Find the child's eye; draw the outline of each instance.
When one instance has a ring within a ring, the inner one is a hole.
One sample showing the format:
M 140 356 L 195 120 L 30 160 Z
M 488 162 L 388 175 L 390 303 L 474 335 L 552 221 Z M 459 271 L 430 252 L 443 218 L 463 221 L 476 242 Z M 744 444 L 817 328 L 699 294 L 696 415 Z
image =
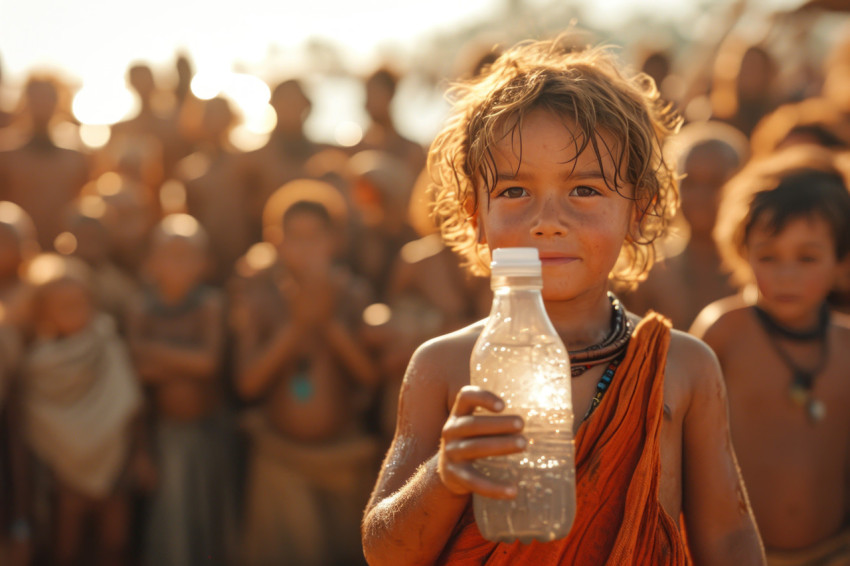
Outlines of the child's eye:
M 758 261 L 762 263 L 769 263 L 774 261 L 776 257 L 772 256 L 766 255 L 765 256 L 761 256 L 757 258 L 757 262 Z
M 601 194 L 599 191 L 591 187 L 585 186 L 578 186 L 571 191 L 570 196 L 588 197 L 595 196 Z
M 519 198 L 528 195 L 527 191 L 523 187 L 513 186 L 515 187 L 510 187 L 501 192 L 498 196 L 502 197 L 511 198 Z
M 815 262 L 819 259 L 813 256 L 804 256 L 800 258 L 800 261 L 804 263 L 813 263 Z

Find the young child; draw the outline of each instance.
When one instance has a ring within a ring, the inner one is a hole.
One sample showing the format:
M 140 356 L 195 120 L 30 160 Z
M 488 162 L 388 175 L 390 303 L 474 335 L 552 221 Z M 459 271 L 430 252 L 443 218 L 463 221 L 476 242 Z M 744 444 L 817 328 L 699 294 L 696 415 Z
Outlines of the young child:
M 25 86 L 24 93 L 27 112 L 30 122 L 29 138 L 22 146 L 0 153 L 0 199 L 17 203 L 30 215 L 36 227 L 40 245 L 43 250 L 49 250 L 55 238 L 61 230 L 61 215 L 64 207 L 76 197 L 88 179 L 89 169 L 88 157 L 77 151 L 57 146 L 51 138 L 60 105 L 61 89 L 58 81 L 50 77 L 31 77 Z
M 128 319 L 128 336 L 140 377 L 150 390 L 153 398 L 153 445 L 158 484 L 150 504 L 146 538 L 146 564 L 158 566 L 193 564 L 228 564 L 233 550 L 234 495 L 230 421 L 223 405 L 222 352 L 226 320 L 222 293 L 203 284 L 209 261 L 207 236 L 194 218 L 184 214 L 173 214 L 164 218 L 154 229 L 144 270 L 148 284 L 131 309 Z
M 57 248 L 67 245 L 67 249 L 59 249 L 60 253 L 68 253 L 83 260 L 91 269 L 94 295 L 100 308 L 112 316 L 118 324 L 119 330 L 123 332 L 126 328 L 125 321 L 129 307 L 138 290 L 137 281 L 116 265 L 112 258 L 114 245 L 111 237 L 115 230 L 116 216 L 115 211 L 109 207 L 104 199 L 96 195 L 86 195 L 75 200 L 67 210 L 65 225 L 67 231 L 57 239 Z
M 392 107 L 400 77 L 397 73 L 387 67 L 381 67 L 372 72 L 364 81 L 365 98 L 363 106 L 370 119 L 370 124 L 364 133 L 362 141 L 356 146 L 355 151 L 372 150 L 384 151 L 396 157 L 408 168 L 411 179 L 420 172 L 425 164 L 425 155 L 421 145 L 404 137 L 397 129 L 392 114 Z M 403 188 L 407 190 L 412 189 L 411 185 Z
M 277 261 L 240 282 L 234 305 L 238 390 L 242 397 L 259 405 L 244 421 L 250 437 L 251 453 L 246 492 L 244 555 L 241 563 L 247 566 L 287 563 L 310 565 L 355 564 L 363 562 L 357 527 L 378 465 L 377 443 L 364 432 L 363 415 L 378 379 L 377 369 L 358 338 L 363 312 L 371 297 L 367 287 L 338 262 L 338 238 L 343 218 L 330 214 L 344 202 L 335 188 L 322 182 L 300 180 L 285 185 L 270 198 L 265 215 L 269 240 L 277 245 Z
M 424 343 L 412 357 L 402 388 L 396 434 L 364 516 L 363 547 L 370 564 L 688 564 L 688 551 L 678 520 L 683 516 L 692 558 L 699 564 L 763 564 L 763 553 L 729 438 L 725 392 L 717 362 L 704 344 L 669 328 L 669 322 L 654 313 L 639 322 L 608 295 L 609 278 L 640 276 L 651 250 L 647 245 L 673 215 L 675 196 L 674 173 L 659 154 L 662 142 L 679 123 L 647 78 L 626 76 L 603 47 L 569 52 L 554 41 L 521 44 L 502 55 L 483 76 L 456 87 L 455 112 L 430 149 L 430 166 L 434 180 L 435 211 L 445 238 L 480 270 L 486 267 L 490 249 L 531 245 L 539 250 L 543 265 L 543 298 L 550 318 L 570 351 L 577 377 L 572 380 L 576 441 L 577 514 L 569 536 L 547 544 L 493 543 L 482 539 L 471 512 L 471 492 L 495 498 L 513 498 L 516 486 L 493 483 L 473 469 L 476 458 L 523 451 L 522 420 L 510 415 L 479 415 L 477 408 L 500 413 L 504 403 L 490 392 L 469 386 L 469 360 L 481 323 Z M 603 372 L 616 367 L 612 381 L 596 410 L 588 415 Z
M 183 163 L 199 163 L 204 166 L 194 168 L 187 167 L 183 179 L 185 183 L 187 212 L 198 219 L 210 238 L 210 249 L 213 261 L 212 280 L 218 284 L 223 284 L 232 273 L 234 264 L 247 250 L 252 242 L 249 224 L 247 195 L 243 185 L 242 164 L 243 156 L 233 149 L 228 140 L 228 134 L 236 123 L 236 117 L 228 101 L 220 96 L 204 102 L 200 127 L 200 138 L 197 143 L 198 151 L 185 159 Z
M 756 283 L 757 291 L 724 299 L 705 308 L 691 330 L 713 348 L 721 362 L 729 396 L 732 437 L 771 565 L 847 564 L 850 559 L 850 528 L 846 474 L 850 460 L 847 437 L 850 430 L 850 382 L 846 379 L 850 361 L 850 323 L 830 313 L 825 300 L 839 273 L 839 261 L 850 253 L 850 198 L 845 181 L 836 169 L 813 160 L 809 152 L 785 151 L 766 162 L 741 172 L 727 186 L 716 234 L 725 256 L 738 275 Z
M 669 318 L 676 329 L 686 331 L 700 311 L 711 302 L 732 294 L 735 290 L 721 264 L 721 259 L 712 235 L 715 224 L 722 185 L 745 163 L 747 151 L 747 139 L 742 133 L 721 122 L 690 123 L 670 142 L 684 178 L 680 180 L 681 213 L 689 228 L 688 243 L 681 252 L 666 258 L 655 265 L 644 282 L 623 300 L 629 309 L 638 313 L 644 313 L 651 309 Z
M 96 534 L 96 557 L 92 563 L 108 565 L 124 564 L 130 517 L 129 493 L 132 432 L 143 400 L 125 345 L 117 335 L 113 321 L 96 310 L 87 266 L 79 259 L 45 253 L 35 258 L 28 268 L 27 278 L 32 287 L 32 312 L 35 337 L 22 362 L 22 408 L 26 439 L 33 453 L 51 471 L 55 486 L 54 529 L 51 564 L 70 565 L 93 553 L 86 545 L 86 525 L 93 520 Z

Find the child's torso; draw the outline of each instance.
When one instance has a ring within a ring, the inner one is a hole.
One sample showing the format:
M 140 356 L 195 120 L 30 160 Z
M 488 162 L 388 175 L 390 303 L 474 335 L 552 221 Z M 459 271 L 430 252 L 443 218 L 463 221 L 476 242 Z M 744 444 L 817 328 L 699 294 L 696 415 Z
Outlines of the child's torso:
M 766 548 L 794 549 L 806 547 L 830 536 L 842 527 L 845 515 L 846 479 L 850 441 L 850 383 L 847 379 L 847 369 L 850 365 L 850 331 L 834 327 L 829 330 L 828 360 L 825 370 L 815 377 L 811 397 L 825 406 L 825 417 L 818 421 L 811 418 L 806 406 L 794 400 L 791 395 L 792 372 L 779 356 L 750 308 L 733 312 L 740 339 L 731 340 L 719 355 L 728 387 L 731 428 L 739 462 Z M 803 369 L 817 364 L 821 349 L 817 343 L 796 344 L 781 343 Z
M 203 377 L 191 376 L 181 377 L 171 374 L 165 381 L 155 387 L 154 395 L 158 412 L 163 416 L 179 420 L 193 420 L 209 414 L 219 407 L 222 399 L 220 376 Z M 179 312 L 161 312 L 154 308 L 149 308 L 144 321 L 145 338 L 174 348 L 196 349 L 204 347 L 204 338 L 209 318 L 203 311 L 202 304 L 205 299 L 204 294 L 214 292 L 210 290 L 201 290 L 196 300 L 196 304 Z M 162 371 L 170 371 L 167 367 Z

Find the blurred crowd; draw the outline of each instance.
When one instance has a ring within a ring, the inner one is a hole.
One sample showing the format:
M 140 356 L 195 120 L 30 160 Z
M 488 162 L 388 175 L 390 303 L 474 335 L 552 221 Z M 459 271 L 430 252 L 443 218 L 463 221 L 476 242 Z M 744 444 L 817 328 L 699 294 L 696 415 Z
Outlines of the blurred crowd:
M 359 521 L 383 455 L 395 429 L 397 398 L 410 354 L 423 341 L 485 317 L 490 304 L 489 281 L 468 276 L 456 256 L 443 245 L 428 215 L 427 148 L 401 135 L 393 118 L 393 99 L 402 74 L 384 65 L 361 80 L 369 122 L 357 146 L 339 147 L 311 140 L 304 132 L 312 104 L 302 81 L 293 77 L 271 86 L 276 125 L 264 147 L 244 153 L 229 142 L 238 117 L 227 98 L 197 99 L 190 90 L 192 62 L 181 57 L 167 108 L 156 102 L 162 80 L 144 63 L 129 67 L 126 79 L 140 102 L 138 115 L 112 126 L 108 143 L 96 150 L 57 145 L 54 133 L 59 122 L 67 121 L 68 88 L 53 76 L 34 74 L 24 85 L 19 103 L 0 112 L 0 510 L 0 564 L 172 564 L 361 564 Z M 806 39 L 771 36 L 753 42 L 729 25 L 698 50 L 623 48 L 687 121 L 669 151 L 680 167 L 681 215 L 670 237 L 657 243 L 660 259 L 644 284 L 619 293 L 633 311 L 659 310 L 685 331 L 704 305 L 741 290 L 722 263 L 712 236 L 722 187 L 742 166 L 793 145 L 814 145 L 837 154 L 850 150 L 850 33 L 837 34 L 826 53 L 797 58 L 790 74 L 785 67 L 789 45 L 804 45 Z M 833 294 L 836 309 L 850 309 L 850 269 Z M 464 65 L 471 74 L 499 54 L 489 46 Z M 808 11 L 782 17 L 815 18 Z

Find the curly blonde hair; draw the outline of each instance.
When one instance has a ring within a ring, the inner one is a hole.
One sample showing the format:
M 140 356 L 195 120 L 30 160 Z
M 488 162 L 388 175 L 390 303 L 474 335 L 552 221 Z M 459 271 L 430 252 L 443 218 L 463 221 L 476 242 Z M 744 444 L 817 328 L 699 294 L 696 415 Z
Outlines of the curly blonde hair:
M 443 129 L 436 137 L 429 152 L 428 167 L 432 178 L 431 191 L 432 215 L 447 245 L 460 254 L 473 275 L 489 274 L 489 250 L 480 241 L 471 219 L 479 205 L 476 188 L 491 188 L 495 178 L 494 148 L 501 141 L 518 131 L 524 117 L 534 110 L 543 109 L 577 124 L 580 139 L 576 140 L 577 156 L 589 145 L 600 160 L 602 154 L 610 150 L 615 163 L 625 164 L 608 182 L 610 189 L 619 191 L 627 184 L 634 185 L 634 200 L 640 212 L 638 234 L 629 234 L 610 277 L 613 281 L 630 285 L 644 278 L 654 260 L 653 241 L 665 231 L 676 211 L 678 195 L 675 169 L 664 160 L 662 149 L 665 139 L 679 129 L 681 119 L 671 105 L 662 100 L 652 79 L 644 74 L 627 75 L 620 67 L 611 49 L 602 45 L 573 51 L 561 38 L 553 40 L 520 43 L 503 54 L 477 77 L 455 84 L 448 92 L 454 108 Z M 617 140 L 614 148 L 601 147 L 600 132 L 607 132 Z

